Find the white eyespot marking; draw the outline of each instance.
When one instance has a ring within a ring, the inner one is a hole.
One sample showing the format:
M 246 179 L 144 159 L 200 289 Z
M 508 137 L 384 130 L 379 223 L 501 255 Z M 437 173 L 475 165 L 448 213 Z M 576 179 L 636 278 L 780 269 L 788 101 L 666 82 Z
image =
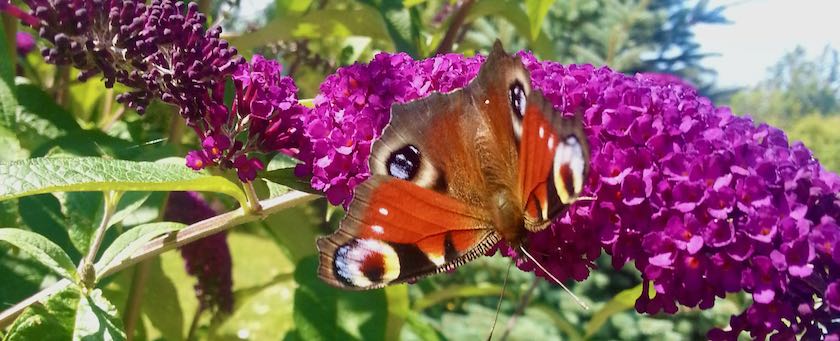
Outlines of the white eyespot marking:
M 575 136 L 569 136 L 562 143 L 558 144 L 553 161 L 553 175 L 556 190 L 561 202 L 568 205 L 581 193 L 583 185 L 583 174 L 585 166 L 585 162 L 582 147 Z
M 490 104 L 490 100 L 489 99 L 485 99 L 484 103 L 485 105 L 489 105 Z
M 539 129 L 538 134 L 540 139 L 544 138 L 545 136 L 545 130 L 543 126 L 540 126 Z
M 358 287 L 368 287 L 393 281 L 399 276 L 400 270 L 399 258 L 395 250 L 388 244 L 380 240 L 372 239 L 354 239 L 336 249 L 334 257 L 334 268 L 336 277 L 344 283 Z
M 373 225 L 372 224 L 371 229 L 374 233 L 380 234 L 383 234 L 384 232 L 384 228 L 380 225 Z
M 554 139 L 554 135 L 550 135 L 552 136 L 549 136 L 547 143 L 548 144 L 548 148 L 549 150 L 553 150 L 556 146 L 555 145 Z
M 380 207 L 378 211 L 381 215 L 386 216 L 390 213 L 389 212 L 387 208 L 383 207 Z

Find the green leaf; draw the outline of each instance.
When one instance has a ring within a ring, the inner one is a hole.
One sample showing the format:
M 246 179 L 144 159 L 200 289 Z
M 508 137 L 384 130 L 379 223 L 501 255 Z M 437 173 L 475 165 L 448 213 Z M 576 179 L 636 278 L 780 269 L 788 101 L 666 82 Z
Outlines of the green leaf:
M 416 301 L 413 308 L 414 311 L 421 311 L 437 304 L 449 301 L 454 298 L 478 297 L 493 296 L 499 297 L 503 290 L 501 286 L 493 284 L 481 283 L 476 285 L 453 285 L 426 295 Z M 506 297 L 510 297 L 512 295 L 508 292 L 504 292 Z
M 607 320 L 613 315 L 634 307 L 635 301 L 640 295 L 642 291 L 642 284 L 640 284 L 635 287 L 621 291 L 608 302 L 598 311 L 594 314 L 584 329 L 585 333 L 585 338 L 588 338 L 596 333 Z
M 75 267 L 69 256 L 57 245 L 46 238 L 36 233 L 24 230 L 13 228 L 0 228 L 0 240 L 7 242 L 25 251 L 42 264 L 48 267 L 58 274 L 72 281 L 77 280 L 77 275 Z
M 318 257 L 309 257 L 302 260 L 298 265 L 295 272 L 295 279 L 299 285 L 294 296 L 294 311 L 293 318 L 299 334 L 304 340 L 347 340 L 354 339 L 377 340 L 385 340 L 385 324 L 381 322 L 387 318 L 387 304 L 383 290 L 358 291 L 348 291 L 334 288 L 326 284 L 317 276 Z
M 403 284 L 401 285 L 397 285 L 389 286 L 384 289 L 387 298 L 388 316 L 386 326 L 385 339 L 390 340 L 395 340 L 399 339 L 406 319 L 411 312 L 408 291 L 408 285 Z
M 61 211 L 61 203 L 54 194 L 40 194 L 38 195 L 24 197 L 17 199 L 18 205 L 18 210 L 23 224 L 17 226 L 28 227 L 28 230 L 35 232 L 45 237 L 63 249 L 77 265 L 82 255 L 75 247 L 69 234 L 69 230 L 67 226 L 68 219 Z
M 181 229 L 186 225 L 170 222 L 163 222 L 161 223 L 153 223 L 137 226 L 123 233 L 105 250 L 100 258 L 95 265 L 96 271 L 100 272 L 117 265 L 124 260 L 132 255 L 149 241 L 160 235 Z
M 26 83 L 18 83 L 16 87 L 16 95 L 21 109 L 15 119 L 14 128 L 22 145 L 29 150 L 34 150 L 43 144 L 72 132 L 77 132 L 81 131 L 79 124 L 74 120 L 72 114 L 57 104 L 53 98 L 38 86 Z
M 0 27 L 0 127 L 12 129 L 14 125 L 16 116 L 17 104 L 14 93 L 14 67 L 15 63 L 10 50 L 11 46 L 11 42 L 7 41 L 7 35 L 4 27 Z
M 239 201 L 242 207 L 247 207 L 247 198 L 238 185 L 223 177 L 209 175 L 205 172 L 195 172 L 182 165 L 168 163 L 140 162 L 89 157 L 71 158 L 40 158 L 0 163 L 0 200 L 49 192 L 104 191 L 110 190 L 121 191 L 207 191 L 227 194 Z
M 530 24 L 530 29 L 529 33 L 530 41 L 535 41 L 540 33 L 542 25 L 551 7 L 555 0 L 527 0 L 526 3 L 527 12 Z
M 71 192 L 64 195 L 62 210 L 65 216 L 66 228 L 71 241 L 76 249 L 82 254 L 86 254 L 88 250 L 103 214 L 103 192 Z
M 80 299 L 76 309 L 76 314 L 75 327 L 73 331 L 73 340 L 109 340 L 118 341 L 126 339 L 121 320 L 117 314 L 116 308 L 102 296 L 101 290 L 97 289 L 92 291 L 89 295 Z
M 277 169 L 266 172 L 261 175 L 262 178 L 269 182 L 300 191 L 315 194 L 323 194 L 323 192 L 313 189 L 308 181 L 296 176 L 294 173 L 294 167 L 286 168 Z M 274 197 L 281 193 L 276 193 L 279 191 L 274 190 L 271 197 Z
M 41 304 L 34 304 L 27 308 L 14 322 L 3 341 L 19 341 L 37 340 L 50 341 L 63 341 L 72 340 L 76 317 L 76 309 L 82 297 L 78 287 L 72 285 L 51 296 Z
M 236 47 L 241 51 L 246 51 L 278 41 L 302 39 L 308 38 L 313 39 L 320 39 L 326 36 L 334 37 L 355 36 L 365 36 L 385 41 L 389 39 L 385 23 L 376 9 L 365 6 L 360 8 L 348 10 L 332 9 L 327 9 L 312 11 L 304 15 L 297 13 L 290 13 L 275 18 L 259 30 L 228 39 L 231 45 Z
M 522 35 L 531 40 L 531 24 L 528 20 L 529 16 L 521 7 L 519 1 L 507 0 L 482 0 L 477 2 L 469 12 L 465 20 L 465 24 L 471 22 L 479 18 L 491 16 L 499 16 L 507 21 Z

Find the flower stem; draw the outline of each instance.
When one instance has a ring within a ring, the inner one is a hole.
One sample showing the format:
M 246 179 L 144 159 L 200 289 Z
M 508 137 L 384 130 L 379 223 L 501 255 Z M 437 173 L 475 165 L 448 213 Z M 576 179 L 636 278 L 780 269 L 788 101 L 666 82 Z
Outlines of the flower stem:
M 258 220 L 268 215 L 320 198 L 320 195 L 313 194 L 297 191 L 292 191 L 280 196 L 259 202 L 263 209 L 261 214 L 254 214 L 241 208 L 192 224 L 179 231 L 167 234 L 152 240 L 131 256 L 123 260 L 116 265 L 105 269 L 99 274 L 99 278 L 106 277 L 149 258 L 157 256 L 165 252 L 182 246 L 203 238 L 229 229 L 235 226 Z M 61 280 L 4 311 L 0 312 L 0 329 L 4 328 L 10 324 L 23 310 L 32 305 L 43 301 L 71 284 L 70 280 Z
M 244 189 L 246 195 L 248 199 L 248 203 L 249 207 L 248 208 L 249 212 L 259 213 L 262 209 L 260 202 L 253 185 L 253 181 L 250 181 L 243 184 Z
M 82 282 L 85 288 L 92 289 L 95 285 L 97 275 L 93 266 L 96 256 L 109 226 L 110 221 L 116 209 L 117 203 L 123 192 L 109 191 L 104 193 L 104 209 L 103 216 L 95 233 L 94 239 L 88 250 L 87 254 L 79 266 L 79 271 Z
M 473 0 L 465 0 L 461 5 L 453 16 L 448 28 L 435 53 L 436 54 L 442 54 L 450 52 L 454 44 L 457 35 L 470 9 L 475 1 Z
M 522 315 L 526 307 L 527 307 L 538 284 L 541 279 L 535 276 L 534 280 L 528 289 L 523 295 L 519 303 L 517 308 L 511 316 L 507 322 L 505 331 L 499 339 L 503 341 L 507 339 L 516 323 L 518 317 Z
M 127 341 L 133 341 L 135 332 L 139 320 L 145 288 L 145 284 L 149 274 L 149 261 L 144 261 L 136 265 L 129 290 L 129 294 L 124 311 L 123 322 Z

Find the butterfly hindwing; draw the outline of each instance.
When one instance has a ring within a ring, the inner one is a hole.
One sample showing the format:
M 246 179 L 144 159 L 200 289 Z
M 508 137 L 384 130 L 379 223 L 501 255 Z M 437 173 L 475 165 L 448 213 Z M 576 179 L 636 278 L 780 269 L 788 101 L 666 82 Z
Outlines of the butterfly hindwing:
M 332 235 L 320 238 L 318 242 L 321 258 L 319 273 L 322 278 L 332 285 L 351 289 L 368 289 L 411 280 L 430 274 L 448 270 L 481 255 L 499 240 L 483 209 L 472 207 L 449 196 L 416 185 L 408 181 L 380 175 L 375 175 L 357 188 L 354 200 L 339 230 Z

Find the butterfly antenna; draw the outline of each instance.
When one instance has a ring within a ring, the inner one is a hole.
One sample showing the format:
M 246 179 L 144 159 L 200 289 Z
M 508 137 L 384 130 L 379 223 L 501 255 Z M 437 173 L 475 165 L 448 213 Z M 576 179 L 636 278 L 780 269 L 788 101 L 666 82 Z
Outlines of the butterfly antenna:
M 533 262 L 552 279 L 564 289 L 580 306 L 586 310 L 590 309 L 582 300 L 573 293 L 559 280 L 550 272 L 545 268 L 529 253 L 528 253 L 524 247 L 520 245 L 520 250 Z
M 502 302 L 504 298 L 505 291 L 511 268 L 513 264 L 512 260 L 509 265 L 504 279 L 503 284 L 502 290 L 497 304 L 497 307 L 494 318 L 487 340 L 490 341 L 492 338 L 495 327 L 496 326 Z

